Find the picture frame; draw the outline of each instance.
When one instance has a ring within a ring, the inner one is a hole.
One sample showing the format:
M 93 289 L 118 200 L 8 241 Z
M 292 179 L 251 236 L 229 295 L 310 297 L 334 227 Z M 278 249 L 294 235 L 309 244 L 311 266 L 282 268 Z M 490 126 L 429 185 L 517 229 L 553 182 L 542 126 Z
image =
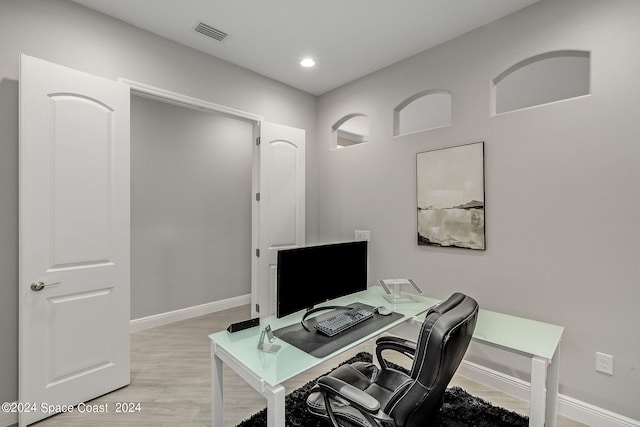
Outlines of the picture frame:
M 485 216 L 484 141 L 418 153 L 416 157 L 417 191 L 417 244 L 426 246 L 449 247 L 477 250 L 486 250 Z

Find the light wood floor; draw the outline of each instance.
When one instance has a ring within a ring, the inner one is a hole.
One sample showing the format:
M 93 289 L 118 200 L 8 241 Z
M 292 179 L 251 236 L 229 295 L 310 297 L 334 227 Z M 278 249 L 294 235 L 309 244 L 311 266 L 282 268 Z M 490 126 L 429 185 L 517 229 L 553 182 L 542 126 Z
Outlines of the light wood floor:
M 193 427 L 210 425 L 210 351 L 208 334 L 225 329 L 230 324 L 250 317 L 249 305 L 227 310 L 131 334 L 131 385 L 91 401 L 92 405 L 108 405 L 108 414 L 60 414 L 34 424 L 39 427 L 76 426 L 128 426 L 132 425 L 144 427 L 175 426 Z M 230 369 L 225 367 L 224 377 L 226 426 L 233 426 L 266 406 L 265 400 Z M 528 414 L 528 403 L 457 375 L 451 384 L 460 386 L 472 394 L 498 405 L 523 414 Z M 341 361 L 345 360 L 360 351 L 372 351 L 373 345 L 369 342 L 284 383 L 287 393 L 329 371 Z M 140 403 L 140 411 L 128 414 L 115 413 L 115 407 L 118 402 Z M 584 425 L 559 416 L 558 427 L 578 427 Z

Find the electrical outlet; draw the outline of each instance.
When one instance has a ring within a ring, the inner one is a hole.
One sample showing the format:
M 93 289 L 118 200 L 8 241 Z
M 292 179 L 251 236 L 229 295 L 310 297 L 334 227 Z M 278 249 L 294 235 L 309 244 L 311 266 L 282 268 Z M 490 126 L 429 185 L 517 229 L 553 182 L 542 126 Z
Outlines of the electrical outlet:
M 609 375 L 613 375 L 613 356 L 604 353 L 596 352 L 595 363 L 595 370 Z
M 355 240 L 358 241 L 370 241 L 370 231 L 364 230 L 355 230 Z

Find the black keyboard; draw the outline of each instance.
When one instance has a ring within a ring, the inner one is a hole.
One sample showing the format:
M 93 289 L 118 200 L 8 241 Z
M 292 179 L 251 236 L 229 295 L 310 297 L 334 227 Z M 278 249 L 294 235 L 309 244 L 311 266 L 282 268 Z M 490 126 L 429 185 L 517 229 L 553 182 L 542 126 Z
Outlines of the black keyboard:
M 314 326 L 319 332 L 330 337 L 335 335 L 358 324 L 363 321 L 373 317 L 373 312 L 365 309 L 359 309 L 353 308 L 348 311 L 336 315 L 328 319 L 319 322 Z

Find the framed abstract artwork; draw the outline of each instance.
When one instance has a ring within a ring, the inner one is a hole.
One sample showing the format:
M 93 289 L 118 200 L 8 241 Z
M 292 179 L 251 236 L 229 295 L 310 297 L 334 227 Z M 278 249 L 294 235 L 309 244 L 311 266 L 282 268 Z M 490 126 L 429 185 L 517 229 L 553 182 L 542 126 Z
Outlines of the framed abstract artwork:
M 484 168 L 484 142 L 479 142 L 465 145 L 419 153 L 417 155 L 417 245 L 464 248 L 479 250 L 485 250 L 485 203 Z

